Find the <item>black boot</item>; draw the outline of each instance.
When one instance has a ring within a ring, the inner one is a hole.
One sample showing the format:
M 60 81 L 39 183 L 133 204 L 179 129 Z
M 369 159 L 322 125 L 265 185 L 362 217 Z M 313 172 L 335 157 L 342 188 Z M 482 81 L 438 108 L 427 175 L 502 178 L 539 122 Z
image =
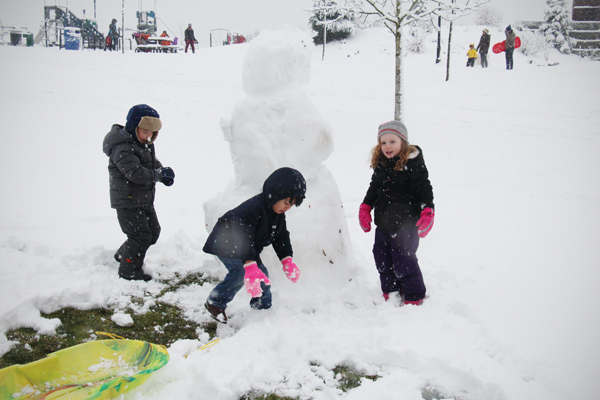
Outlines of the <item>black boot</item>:
M 122 256 L 124 247 L 125 247 L 125 243 L 124 242 L 114 255 L 114 259 L 119 263 L 121 263 Z
M 120 272 L 119 276 L 124 279 L 129 280 L 150 281 L 152 278 L 152 276 L 148 274 L 144 273 L 143 269 L 139 269 L 132 272 L 134 273 L 130 275 L 122 274 Z
M 217 321 L 217 322 L 226 324 L 228 320 L 227 316 L 224 310 L 218 307 L 208 303 L 208 300 L 204 305 L 205 307 L 211 315 L 211 317 Z
M 119 276 L 124 279 L 131 280 L 139 280 L 148 281 L 153 278 L 148 274 L 144 273 L 142 266 L 143 266 L 143 259 L 131 257 L 132 252 L 128 251 L 126 247 L 125 250 L 121 257 L 119 271 Z

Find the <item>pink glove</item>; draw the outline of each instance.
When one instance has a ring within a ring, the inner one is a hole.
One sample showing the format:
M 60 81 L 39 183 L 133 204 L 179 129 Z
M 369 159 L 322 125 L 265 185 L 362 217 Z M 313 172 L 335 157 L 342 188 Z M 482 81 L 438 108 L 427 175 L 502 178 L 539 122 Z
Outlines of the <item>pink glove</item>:
M 269 279 L 258 267 L 257 263 L 253 261 L 244 265 L 245 271 L 244 281 L 245 287 L 248 293 L 253 297 L 259 297 L 262 295 L 262 291 L 260 283 L 264 281 L 267 286 L 271 284 Z
M 430 231 L 434 223 L 434 215 L 435 213 L 433 209 L 426 207 L 421 213 L 421 218 L 417 221 L 416 225 L 418 228 L 418 234 L 420 238 L 425 238 Z
M 288 279 L 295 283 L 296 283 L 299 278 L 300 274 L 300 272 L 297 266 L 293 261 L 292 257 L 290 256 L 289 256 L 280 261 L 283 263 L 283 270 L 286 275 Z
M 371 229 L 371 225 L 372 219 L 370 213 L 372 209 L 372 207 L 364 203 L 363 202 L 360 206 L 359 211 L 359 220 L 361 228 L 366 232 L 369 232 Z

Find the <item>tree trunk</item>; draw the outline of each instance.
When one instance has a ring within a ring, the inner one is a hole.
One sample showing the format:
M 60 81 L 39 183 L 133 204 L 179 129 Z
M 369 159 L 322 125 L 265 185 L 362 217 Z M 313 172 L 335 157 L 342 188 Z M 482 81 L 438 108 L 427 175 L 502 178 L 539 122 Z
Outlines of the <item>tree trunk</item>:
M 395 69 L 395 101 L 394 120 L 402 120 L 402 102 L 403 98 L 402 87 L 402 65 L 403 61 L 402 52 L 402 27 L 400 23 L 396 28 L 395 39 L 395 54 L 396 58 Z
M 437 42 L 437 49 L 436 64 L 440 62 L 442 60 L 440 59 L 441 53 L 441 20 L 442 20 L 441 16 L 438 16 L 438 23 Z
M 322 56 L 322 60 L 324 60 L 326 44 L 327 34 L 327 18 L 325 14 L 323 29 L 323 43 Z
M 451 46 L 452 26 L 453 25 L 452 20 L 449 25 L 449 29 L 448 46 L 447 62 L 446 77 L 446 81 L 450 80 L 449 79 L 450 71 L 450 64 Z

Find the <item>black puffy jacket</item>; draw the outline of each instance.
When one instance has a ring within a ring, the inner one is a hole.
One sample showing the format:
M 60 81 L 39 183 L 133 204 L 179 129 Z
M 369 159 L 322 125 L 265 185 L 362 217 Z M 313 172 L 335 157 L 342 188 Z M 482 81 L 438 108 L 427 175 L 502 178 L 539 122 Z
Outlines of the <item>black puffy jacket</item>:
M 122 125 L 114 124 L 109 133 L 105 136 L 103 144 L 103 151 L 109 158 L 110 199 L 112 208 L 130 208 L 154 203 L 156 182 L 160 180 L 160 175 L 157 169 L 162 167 L 161 163 L 156 159 L 154 151 L 154 144 L 141 144 L 134 133 L 128 133 Z
M 265 182 L 263 186 L 263 192 L 247 200 L 218 219 L 204 246 L 203 251 L 220 257 L 232 259 L 240 259 L 244 262 L 251 260 L 261 263 L 260 254 L 265 246 L 272 245 L 280 260 L 288 256 L 292 256 L 293 252 L 286 224 L 285 213 L 278 214 L 273 211 L 273 205 L 278 201 L 291 197 L 304 196 L 306 189 L 305 180 L 298 171 L 290 168 L 281 168 L 274 172 Z
M 416 145 L 417 153 L 413 153 L 402 170 L 398 171 L 393 170 L 399 158 L 395 157 L 389 160 L 385 160 L 375 167 L 369 188 L 363 202 L 374 208 L 374 223 L 380 228 L 386 230 L 396 230 L 401 228 L 416 229 L 415 225 L 423 208 L 428 207 L 434 209 L 432 186 L 428 178 L 428 173 L 424 160 L 422 150 Z

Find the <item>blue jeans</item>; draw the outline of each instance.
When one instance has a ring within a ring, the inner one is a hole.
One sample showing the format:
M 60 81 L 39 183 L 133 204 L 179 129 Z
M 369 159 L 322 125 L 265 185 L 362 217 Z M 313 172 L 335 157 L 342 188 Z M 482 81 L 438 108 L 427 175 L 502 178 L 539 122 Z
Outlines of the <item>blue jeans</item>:
M 208 303 L 225 310 L 228 303 L 232 301 L 238 291 L 244 287 L 244 278 L 245 274 L 244 263 L 239 259 L 229 259 L 218 257 L 228 270 L 226 277 L 212 290 L 207 299 Z M 272 296 L 270 286 L 261 281 L 262 296 L 250 299 L 250 306 L 255 309 L 267 309 L 271 307 L 272 303 Z M 262 262 L 258 264 L 258 268 L 268 277 L 268 271 Z

